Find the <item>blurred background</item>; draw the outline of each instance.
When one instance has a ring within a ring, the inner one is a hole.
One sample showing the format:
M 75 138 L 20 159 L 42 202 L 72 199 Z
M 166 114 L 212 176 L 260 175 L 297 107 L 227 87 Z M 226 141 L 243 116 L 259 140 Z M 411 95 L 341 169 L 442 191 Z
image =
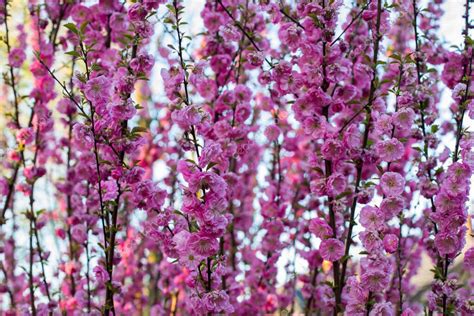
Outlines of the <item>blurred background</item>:
M 157 58 L 151 79 L 148 83 L 152 93 L 153 102 L 167 102 L 163 87 L 163 82 L 159 71 L 167 66 L 157 49 L 175 41 L 161 21 L 165 15 L 165 11 L 162 7 L 157 16 L 156 31 L 148 50 Z M 444 15 L 440 22 L 440 36 L 448 45 L 461 45 L 463 41 L 462 31 L 463 27 L 464 0 L 446 0 L 443 5 Z M 56 179 L 64 176 L 65 170 L 61 170 L 55 165 L 51 164 L 48 168 L 47 176 L 40 179 L 37 185 L 36 196 L 36 209 L 54 210 L 58 207 L 55 197 L 55 189 L 53 184 Z M 185 8 L 184 18 L 189 24 L 185 31 L 193 39 L 187 51 L 192 52 L 194 47 L 204 44 L 198 35 L 203 29 L 202 19 L 199 14 L 205 2 L 204 0 L 186 0 L 182 2 Z M 10 109 L 7 105 L 10 92 L 7 85 L 0 82 L 0 149 L 0 157 L 5 156 L 5 151 L 10 145 L 12 140 L 6 131 L 7 114 Z M 51 252 L 49 260 L 55 263 L 48 266 L 52 267 L 57 266 L 57 263 L 66 246 L 54 236 L 54 221 L 49 221 L 46 229 L 41 230 L 41 239 L 45 249 Z M 427 273 L 432 265 L 431 259 L 424 255 L 421 272 L 412 281 L 420 286 L 420 296 L 428 288 L 432 280 L 431 272 Z M 12 26 L 28 21 L 29 13 L 26 9 L 28 0 L 13 0 L 12 5 Z M 28 250 L 27 244 L 28 232 L 20 230 L 13 232 L 20 246 L 17 254 L 18 258 L 26 257 Z M 278 278 L 282 284 L 287 276 L 284 267 L 287 261 L 294 257 L 294 251 L 285 249 L 278 262 L 279 270 Z M 449 109 L 451 98 L 450 92 L 446 91 L 443 95 L 441 105 L 441 116 L 448 119 L 451 115 Z M 168 171 L 163 163 L 157 162 L 154 167 L 154 179 L 159 182 L 168 175 Z M 29 92 L 28 79 L 32 78 L 28 70 L 29 63 L 24 63 L 20 88 L 25 93 Z M 6 45 L 0 45 L 0 66 L 3 72 L 6 68 Z M 308 272 L 304 261 L 296 257 L 296 273 L 303 274 Z M 27 209 L 27 200 L 19 195 L 16 199 L 16 210 Z M 471 220 L 469 220 L 466 248 L 474 245 L 474 241 L 471 235 Z M 268 171 L 263 164 L 258 176 L 262 184 Z M 22 216 L 16 216 L 20 227 L 28 227 L 26 218 Z M 61 59 L 56 62 L 55 70 L 59 72 L 66 72 L 70 70 L 61 68 Z M 277 35 L 270 30 L 268 37 L 277 44 L 278 40 Z M 273 118 L 262 117 L 262 126 L 270 124 Z M 473 208 L 473 193 L 469 203 L 469 213 L 472 214 Z M 447 138 L 445 145 L 452 148 L 455 144 Z M 11 27 L 13 43 L 14 44 L 16 31 L 15 27 Z M 144 214 L 137 213 L 136 224 L 143 218 Z M 62 126 L 58 124 L 56 128 L 59 134 L 63 134 Z M 29 61 L 34 57 L 32 51 L 27 51 Z M 464 125 L 472 125 L 472 121 L 467 117 Z M 452 270 L 460 269 L 459 262 L 456 262 Z M 419 7 L 421 8 L 429 1 L 420 1 Z M 54 272 L 48 267 L 47 275 L 51 276 Z M 348 5 L 341 12 L 342 16 L 346 14 Z M 22 111 L 30 112 L 24 103 Z M 137 94 L 134 99 L 140 101 L 141 95 Z M 50 103 L 51 109 L 54 108 L 54 103 Z M 259 222 L 257 213 L 256 226 Z M 260 135 L 262 142 L 264 141 L 263 135 Z M 358 253 L 356 248 L 353 253 Z M 352 3 L 345 0 L 347 4 Z M 58 100 L 60 94 L 58 89 Z M 25 260 L 23 264 L 28 264 Z

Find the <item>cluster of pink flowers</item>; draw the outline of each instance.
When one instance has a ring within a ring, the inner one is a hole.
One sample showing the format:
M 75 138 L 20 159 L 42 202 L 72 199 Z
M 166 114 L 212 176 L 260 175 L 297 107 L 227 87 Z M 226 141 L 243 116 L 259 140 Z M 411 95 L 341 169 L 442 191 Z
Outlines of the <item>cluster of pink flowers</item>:
M 6 109 L 2 113 L 0 199 L 0 314 L 10 315 L 257 315 L 281 313 L 313 315 L 474 315 L 474 252 L 468 203 L 474 163 L 473 140 L 468 123 L 474 118 L 473 41 L 470 37 L 470 0 L 465 0 L 463 22 L 463 42 L 453 49 L 439 38 L 443 1 L 393 0 L 358 1 L 348 9 L 343 1 L 277 1 L 203 0 L 199 13 L 192 10 L 198 2 L 177 0 L 97 1 L 0 1 L 1 40 L 4 45 L 2 99 Z M 448 110 L 441 100 L 452 96 Z

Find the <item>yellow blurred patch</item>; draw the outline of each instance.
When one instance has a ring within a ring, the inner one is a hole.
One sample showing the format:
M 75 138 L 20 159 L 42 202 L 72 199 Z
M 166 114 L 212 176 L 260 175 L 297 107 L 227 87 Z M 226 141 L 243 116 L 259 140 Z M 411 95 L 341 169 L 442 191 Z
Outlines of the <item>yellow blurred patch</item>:
M 322 266 L 323 272 L 327 273 L 329 270 L 330 272 L 330 270 L 332 266 L 332 262 L 327 260 L 324 260 L 322 264 Z
M 471 215 L 468 215 L 467 224 L 467 229 L 468 227 L 467 233 L 470 235 L 472 235 L 472 228 Z
M 156 263 L 158 262 L 158 258 L 156 254 L 157 253 L 151 252 L 148 256 L 148 262 L 152 264 Z
M 201 189 L 196 192 L 196 196 L 199 200 L 200 199 L 203 197 L 203 193 Z
M 173 293 L 171 299 L 171 304 L 170 309 L 173 314 L 176 310 L 177 304 L 177 294 L 175 293 Z

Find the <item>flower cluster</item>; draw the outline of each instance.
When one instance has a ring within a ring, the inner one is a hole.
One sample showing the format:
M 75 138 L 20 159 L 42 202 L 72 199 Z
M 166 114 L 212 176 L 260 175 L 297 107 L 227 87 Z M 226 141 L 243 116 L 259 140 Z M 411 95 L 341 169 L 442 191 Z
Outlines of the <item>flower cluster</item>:
M 474 117 L 473 58 L 470 17 L 471 1 L 466 0 L 462 22 L 464 42 L 453 48 L 440 39 L 443 0 L 356 1 L 351 5 L 343 1 L 146 0 L 128 1 L 24 1 L 0 0 L 0 28 L 3 47 L 2 115 L 0 197 L 0 314 L 10 315 L 257 315 L 281 313 L 313 315 L 472 315 L 474 308 L 474 252 L 468 203 L 474 164 L 474 140 L 468 127 Z

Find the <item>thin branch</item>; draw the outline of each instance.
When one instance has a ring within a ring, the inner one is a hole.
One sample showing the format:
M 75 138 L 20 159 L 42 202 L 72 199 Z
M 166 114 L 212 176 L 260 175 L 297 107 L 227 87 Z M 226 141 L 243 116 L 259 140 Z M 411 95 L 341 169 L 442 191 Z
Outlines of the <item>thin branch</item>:
M 231 12 L 230 12 L 226 6 L 224 6 L 221 0 L 216 0 L 224 10 L 226 13 L 232 20 L 237 27 L 247 38 L 258 52 L 262 52 L 262 51 L 256 43 L 254 39 L 245 29 L 234 17 Z M 265 57 L 265 62 L 272 68 L 275 66 L 266 58 Z
M 375 30 L 375 38 L 372 64 L 373 71 L 369 94 L 368 99 L 368 103 L 366 112 L 366 124 L 364 132 L 362 148 L 363 150 L 367 148 L 371 122 L 371 107 L 375 97 L 375 93 L 377 73 L 377 68 L 379 49 L 381 38 L 380 30 L 382 7 L 382 0 L 378 0 L 377 7 L 377 14 Z M 350 250 L 353 240 L 352 234 L 354 225 L 355 212 L 358 202 L 358 195 L 360 191 L 360 187 L 362 176 L 364 161 L 358 161 L 356 169 L 356 178 L 353 201 L 351 208 L 347 237 L 345 243 L 345 252 L 342 267 L 339 292 L 341 293 L 345 285 L 345 276 L 347 269 L 349 258 Z
M 284 8 L 280 8 L 280 10 L 279 11 L 287 18 L 294 23 L 299 27 L 305 30 L 304 26 L 296 19 L 290 15 L 290 14 L 286 12 Z
M 344 29 L 340 35 L 333 41 L 332 41 L 330 45 L 331 47 L 338 41 L 339 41 L 346 32 L 352 25 L 355 22 L 359 19 L 362 14 L 368 7 L 372 1 L 373 0 L 371 0 L 366 3 L 366 4 L 361 10 L 351 21 Z

